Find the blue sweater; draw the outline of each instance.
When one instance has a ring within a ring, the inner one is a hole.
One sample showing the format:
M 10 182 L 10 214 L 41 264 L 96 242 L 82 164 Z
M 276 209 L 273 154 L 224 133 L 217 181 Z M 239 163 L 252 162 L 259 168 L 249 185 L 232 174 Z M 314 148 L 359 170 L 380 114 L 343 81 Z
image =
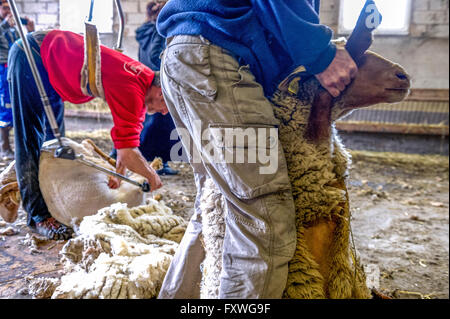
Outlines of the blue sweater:
M 157 31 L 156 26 L 154 22 L 146 22 L 136 30 L 136 39 L 139 44 L 139 61 L 147 66 L 154 71 L 160 71 L 161 60 L 160 59 L 161 52 L 165 50 L 165 41 Z
M 330 41 L 332 37 L 332 31 L 328 27 L 319 24 L 318 12 L 321 0 L 170 0 L 159 15 L 157 26 L 159 33 L 166 38 L 177 35 L 201 35 L 213 43 L 234 53 L 238 58 L 240 63 L 249 65 L 258 82 L 263 86 L 266 96 L 271 96 L 280 82 L 296 68 L 302 65 L 306 67 L 308 73 L 316 74 L 325 70 L 335 57 L 336 48 Z

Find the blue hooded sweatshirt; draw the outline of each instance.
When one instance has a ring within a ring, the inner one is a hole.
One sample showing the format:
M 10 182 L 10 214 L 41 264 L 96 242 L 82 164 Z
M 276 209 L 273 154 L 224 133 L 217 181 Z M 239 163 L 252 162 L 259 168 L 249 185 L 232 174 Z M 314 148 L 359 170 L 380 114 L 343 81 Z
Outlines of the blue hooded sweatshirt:
M 333 34 L 331 29 L 319 23 L 319 15 L 320 0 L 170 0 L 160 14 L 157 23 L 157 28 L 161 35 L 167 38 L 177 35 L 201 35 L 213 43 L 235 54 L 241 65 L 248 64 L 256 79 L 264 88 L 266 96 L 271 96 L 280 82 L 296 68 L 303 65 L 309 74 L 316 74 L 325 70 L 335 57 L 336 47 L 330 42 Z
M 163 37 L 161 37 L 157 31 L 156 26 L 154 22 L 146 22 L 136 30 L 136 39 L 139 44 L 139 61 L 147 66 L 154 71 L 160 71 L 161 60 L 160 59 L 161 52 L 165 50 L 165 41 Z

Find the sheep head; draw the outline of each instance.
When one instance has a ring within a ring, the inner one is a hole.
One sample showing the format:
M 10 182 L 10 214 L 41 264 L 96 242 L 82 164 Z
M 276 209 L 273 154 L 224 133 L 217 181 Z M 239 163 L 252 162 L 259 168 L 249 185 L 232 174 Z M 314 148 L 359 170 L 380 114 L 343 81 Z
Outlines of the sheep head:
M 382 103 L 397 103 L 402 101 L 408 96 L 411 84 L 410 77 L 403 67 L 371 51 L 366 51 L 359 59 L 359 69 L 355 78 L 347 88 L 339 97 L 335 99 L 324 89 L 320 85 L 317 79 L 313 77 L 304 82 L 298 81 L 299 77 L 290 76 L 289 81 L 285 84 L 285 88 L 280 87 L 280 92 L 283 94 L 293 95 L 302 102 L 303 105 L 310 105 L 310 112 L 305 137 L 312 142 L 316 142 L 326 140 L 330 138 L 331 127 L 333 122 L 357 109 L 366 107 Z
M 411 83 L 410 78 L 404 68 L 371 51 L 367 51 L 362 58 L 358 73 L 354 80 L 338 99 L 333 103 L 338 106 L 348 111 L 381 103 L 395 103 L 403 101 L 407 97 L 409 93 Z
M 354 108 L 362 107 L 384 102 L 394 103 L 403 100 L 408 94 L 410 85 L 410 81 L 409 77 L 401 67 L 373 53 L 367 51 L 370 47 L 373 41 L 373 31 L 378 27 L 382 20 L 382 14 L 377 10 L 374 0 L 366 0 L 356 25 L 347 43 L 344 43 L 345 47 L 360 69 L 359 75 L 353 82 L 349 89 L 341 96 L 345 97 L 352 96 L 354 99 L 348 99 L 345 104 Z M 330 128 L 333 118 L 333 108 L 336 104 L 335 100 L 323 87 L 314 98 L 312 102 L 311 110 L 305 137 L 312 142 L 329 139 L 330 135 Z

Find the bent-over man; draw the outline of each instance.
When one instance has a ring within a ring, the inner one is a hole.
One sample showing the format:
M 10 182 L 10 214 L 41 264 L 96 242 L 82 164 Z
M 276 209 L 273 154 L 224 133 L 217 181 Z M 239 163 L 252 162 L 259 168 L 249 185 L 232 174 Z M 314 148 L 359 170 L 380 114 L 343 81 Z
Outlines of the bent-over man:
M 114 125 L 111 131 L 111 137 L 118 152 L 117 161 L 117 172 L 124 174 L 126 168 L 147 178 L 153 191 L 162 186 L 160 179 L 138 150 L 140 134 L 146 111 L 167 113 L 158 78 L 150 68 L 114 50 L 101 46 L 101 82 L 96 84 L 98 91 L 109 106 L 113 117 Z M 28 225 L 35 228 L 37 232 L 53 240 L 68 239 L 73 234 L 71 229 L 52 218 L 40 191 L 38 177 L 40 150 L 43 142 L 54 138 L 44 111 L 40 96 L 24 51 L 22 41 L 18 40 L 11 49 L 9 60 L 8 80 L 10 84 L 10 91 L 14 123 L 16 172 L 23 206 L 28 215 Z M 28 34 L 27 36 L 50 102 L 62 134 L 64 134 L 64 100 L 78 105 L 91 101 L 94 97 L 82 71 L 84 63 L 84 37 L 68 31 L 53 30 Z M 109 187 L 117 188 L 120 182 L 116 179 L 110 179 Z

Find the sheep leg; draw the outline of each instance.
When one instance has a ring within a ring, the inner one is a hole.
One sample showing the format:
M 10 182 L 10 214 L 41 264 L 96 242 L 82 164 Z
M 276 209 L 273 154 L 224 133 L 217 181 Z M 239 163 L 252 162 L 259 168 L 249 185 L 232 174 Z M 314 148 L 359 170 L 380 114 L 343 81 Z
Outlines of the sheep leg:
M 334 234 L 337 226 L 336 222 L 330 220 L 326 220 L 322 219 L 324 220 L 320 220 L 310 227 L 306 227 L 304 233 L 306 244 L 311 254 L 316 262 L 319 266 L 319 271 L 325 280 L 324 285 L 326 285 L 327 279 L 329 277 L 330 269 L 331 264 L 329 258 L 332 254 L 331 248 L 335 239 Z M 326 287 L 324 287 L 324 291 L 326 291 Z
M 93 148 L 96 153 L 102 158 L 108 162 L 108 163 L 114 167 L 116 167 L 116 160 L 111 157 L 102 151 L 92 140 L 88 139 L 86 139 L 85 142 L 89 143 Z
M 348 196 L 347 200 L 339 204 L 336 211 L 332 214 L 331 219 L 321 219 L 312 224 L 305 227 L 304 238 L 309 251 L 318 265 L 320 274 L 324 277 L 324 291 L 328 298 L 351 298 L 353 287 L 356 287 L 357 296 L 352 297 L 366 297 L 365 291 L 366 289 L 363 284 L 355 281 L 353 269 L 348 258 L 349 252 L 349 235 L 350 230 L 348 225 L 350 217 L 348 201 Z M 349 284 L 343 285 L 346 289 L 335 290 L 336 272 L 338 268 L 344 270 L 338 272 L 340 276 L 344 276 L 339 280 L 343 282 L 347 281 Z M 327 185 L 347 191 L 344 179 Z
M 89 143 L 93 148 L 96 153 L 102 158 L 108 162 L 108 163 L 114 167 L 116 167 L 116 160 L 105 153 L 91 140 L 86 138 L 85 142 Z M 162 160 L 158 158 L 156 158 L 150 165 L 153 169 L 157 170 L 161 168 L 162 168 Z

